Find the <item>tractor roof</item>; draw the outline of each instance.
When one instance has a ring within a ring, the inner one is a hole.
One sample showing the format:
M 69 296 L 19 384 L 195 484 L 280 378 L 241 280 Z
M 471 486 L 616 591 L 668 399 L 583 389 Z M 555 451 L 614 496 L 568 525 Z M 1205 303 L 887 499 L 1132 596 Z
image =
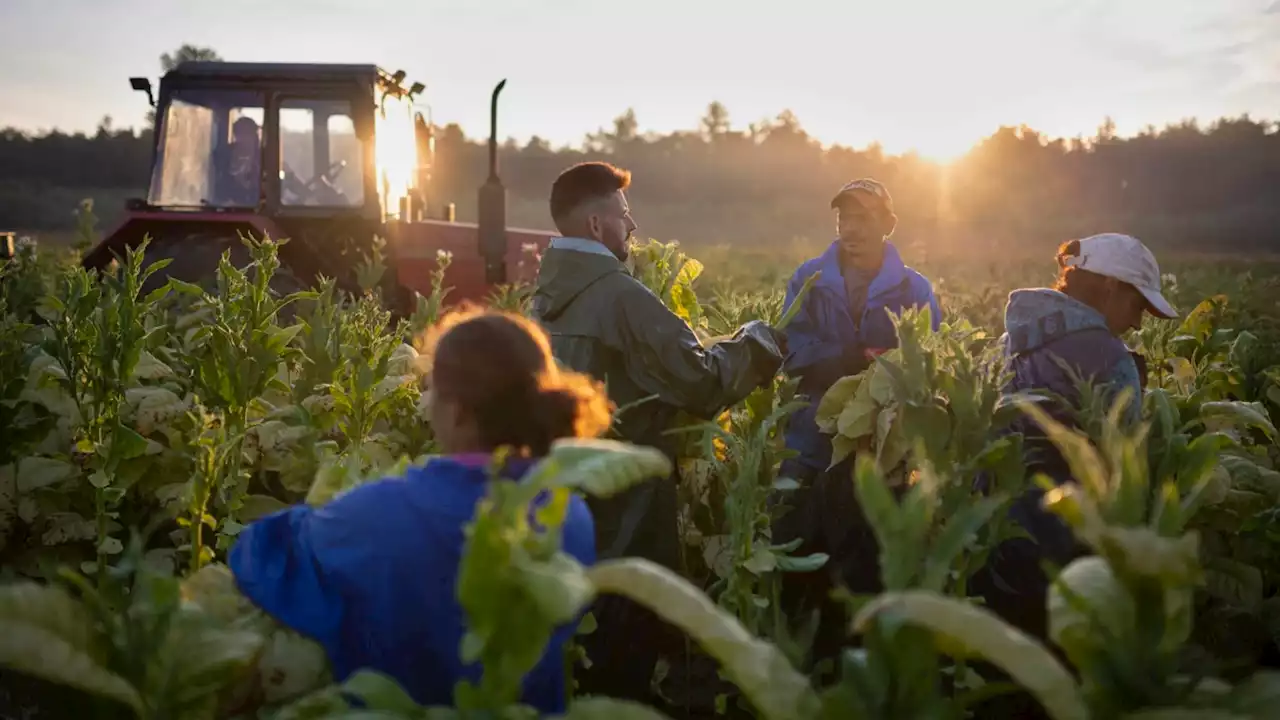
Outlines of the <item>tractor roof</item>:
M 170 74 L 194 78 L 240 79 L 291 81 L 331 81 L 369 80 L 386 73 L 375 64 L 274 63 L 226 62 L 216 61 L 190 61 L 179 64 Z
M 290 85 L 300 83 L 373 83 L 397 95 L 412 94 L 422 89 L 416 82 L 412 89 L 402 85 L 404 72 L 390 73 L 374 64 L 313 63 L 224 63 L 220 61 L 195 60 L 180 64 L 165 74 L 166 78 L 257 83 L 264 85 Z

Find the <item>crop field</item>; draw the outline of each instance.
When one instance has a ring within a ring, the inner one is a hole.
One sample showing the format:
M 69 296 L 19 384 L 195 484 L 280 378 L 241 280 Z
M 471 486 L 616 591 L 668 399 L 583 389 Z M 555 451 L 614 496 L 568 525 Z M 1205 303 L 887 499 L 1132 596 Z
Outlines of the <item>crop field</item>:
M 419 299 L 413 317 L 393 323 L 376 290 L 348 297 L 329 284 L 286 298 L 268 290 L 276 247 L 252 242 L 253 265 L 241 270 L 225 262 L 213 289 L 175 282 L 144 296 L 140 255 L 122 258 L 114 275 L 98 282 L 73 263 L 74 251 L 26 247 L 0 270 L 0 711 L 36 717 L 151 718 L 360 718 L 534 717 L 517 703 L 521 678 L 554 628 L 606 592 L 626 595 L 656 610 L 688 639 L 659 666 L 653 684 L 667 705 L 650 708 L 599 697 L 572 700 L 571 718 L 752 717 L 774 720 L 821 718 L 965 718 L 1001 692 L 1019 692 L 1054 719 L 1280 717 L 1280 591 L 1280 277 L 1269 263 L 1161 257 L 1167 293 L 1182 314 L 1176 322 L 1150 319 L 1128 340 L 1151 368 L 1138 432 L 1122 431 L 1113 408 L 1086 403 L 1081 434 L 1057 425 L 1028 398 L 1006 396 L 997 345 L 1008 291 L 1051 284 L 1053 259 L 905 259 L 933 281 L 945 316 L 936 333 L 923 313 L 907 312 L 899 322 L 900 346 L 823 397 L 817 414 L 839 453 L 856 453 L 853 488 L 879 545 L 880 594 L 850 599 L 838 679 L 805 661 L 804 618 L 789 618 L 778 607 L 783 576 L 820 571 L 827 558 L 772 541 L 769 518 L 795 484 L 778 476 L 786 419 L 796 406 L 794 381 L 781 376 L 717 418 L 689 418 L 681 458 L 682 573 L 627 558 L 584 568 L 560 551 L 555 510 L 545 514 L 552 533 L 535 535 L 523 518 L 536 492 L 608 494 L 669 468 L 661 453 L 609 440 L 562 442 L 522 484 L 496 480 L 471 525 L 459 592 L 471 630 L 459 651 L 485 668 L 478 685 L 459 684 L 454 708 L 420 708 L 391 680 L 369 671 L 335 684 L 320 646 L 276 624 L 239 595 L 222 561 L 246 523 L 293 503 L 320 504 L 362 482 L 396 474 L 436 451 L 423 405 L 426 364 L 417 341 L 448 304 L 447 287 Z M 1003 430 L 1030 414 L 1068 458 L 1077 482 L 1046 495 L 1046 503 L 1094 553 L 1063 568 L 1047 598 L 1050 641 L 1029 638 L 968 596 L 967 583 L 1010 529 L 1008 504 L 1034 482 L 1020 461 L 1021 436 Z M 634 273 L 710 343 L 751 319 L 782 320 L 783 283 L 808 249 L 741 254 L 710 247 L 699 263 L 684 246 L 650 241 L 636 246 Z M 526 310 L 526 289 L 505 287 L 491 302 L 505 309 Z M 375 256 L 360 275 L 374 289 L 380 268 Z M 986 494 L 974 489 L 979 473 L 993 479 Z

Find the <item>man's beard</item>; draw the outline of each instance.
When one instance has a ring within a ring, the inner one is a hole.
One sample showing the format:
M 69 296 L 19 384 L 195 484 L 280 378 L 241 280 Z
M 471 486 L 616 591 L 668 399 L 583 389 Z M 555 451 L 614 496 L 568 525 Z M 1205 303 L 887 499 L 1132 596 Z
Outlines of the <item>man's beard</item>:
M 618 243 L 616 248 L 610 247 L 609 249 L 620 262 L 626 263 L 630 256 L 630 250 L 633 239 L 632 234 L 628 233 L 620 243 Z

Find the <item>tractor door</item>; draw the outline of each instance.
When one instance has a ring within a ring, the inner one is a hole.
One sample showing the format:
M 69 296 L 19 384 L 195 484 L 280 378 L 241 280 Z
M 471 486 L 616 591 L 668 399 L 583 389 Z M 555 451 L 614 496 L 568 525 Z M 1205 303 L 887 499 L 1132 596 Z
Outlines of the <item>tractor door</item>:
M 262 197 L 264 96 L 259 92 L 216 88 L 202 89 L 175 89 L 162 107 L 163 114 L 158 124 L 157 148 L 148 199 L 149 206 L 170 209 L 251 209 L 259 207 Z
M 290 238 L 281 252 L 295 272 L 304 277 L 323 275 L 337 279 L 342 287 L 354 287 L 356 266 L 366 255 L 374 236 L 380 229 L 380 210 L 373 169 L 372 114 L 354 95 L 333 91 L 279 93 L 272 102 L 269 125 L 273 125 L 276 175 L 266 189 L 272 218 Z

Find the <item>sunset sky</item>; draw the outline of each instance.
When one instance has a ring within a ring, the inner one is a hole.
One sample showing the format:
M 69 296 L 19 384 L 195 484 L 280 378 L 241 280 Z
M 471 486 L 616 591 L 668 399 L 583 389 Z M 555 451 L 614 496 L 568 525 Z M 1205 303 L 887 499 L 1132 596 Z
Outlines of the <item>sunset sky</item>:
M 472 137 L 487 132 L 487 96 L 496 80 L 508 78 L 500 116 L 500 134 L 524 140 L 535 134 L 559 144 L 574 144 L 632 106 L 644 131 L 692 128 L 711 99 L 726 104 L 736 128 L 791 108 L 808 131 L 824 141 L 863 146 L 878 139 L 890 153 L 914 148 L 931 157 L 951 157 L 1003 124 L 1025 123 L 1055 136 L 1089 135 L 1109 113 L 1123 134 L 1193 116 L 1208 119 L 1247 112 L 1258 118 L 1280 119 L 1280 0 L 881 0 L 787 0 L 646 0 L 635 2 L 564 0 L 223 0 L 208 3 L 167 0 L 1 0 L 0 126 L 91 131 L 106 114 L 119 126 L 140 125 L 147 109 L 143 97 L 129 90 L 127 76 L 159 73 L 158 56 L 186 42 L 212 47 L 228 60 L 374 62 L 426 83 L 436 122 L 459 122 Z

